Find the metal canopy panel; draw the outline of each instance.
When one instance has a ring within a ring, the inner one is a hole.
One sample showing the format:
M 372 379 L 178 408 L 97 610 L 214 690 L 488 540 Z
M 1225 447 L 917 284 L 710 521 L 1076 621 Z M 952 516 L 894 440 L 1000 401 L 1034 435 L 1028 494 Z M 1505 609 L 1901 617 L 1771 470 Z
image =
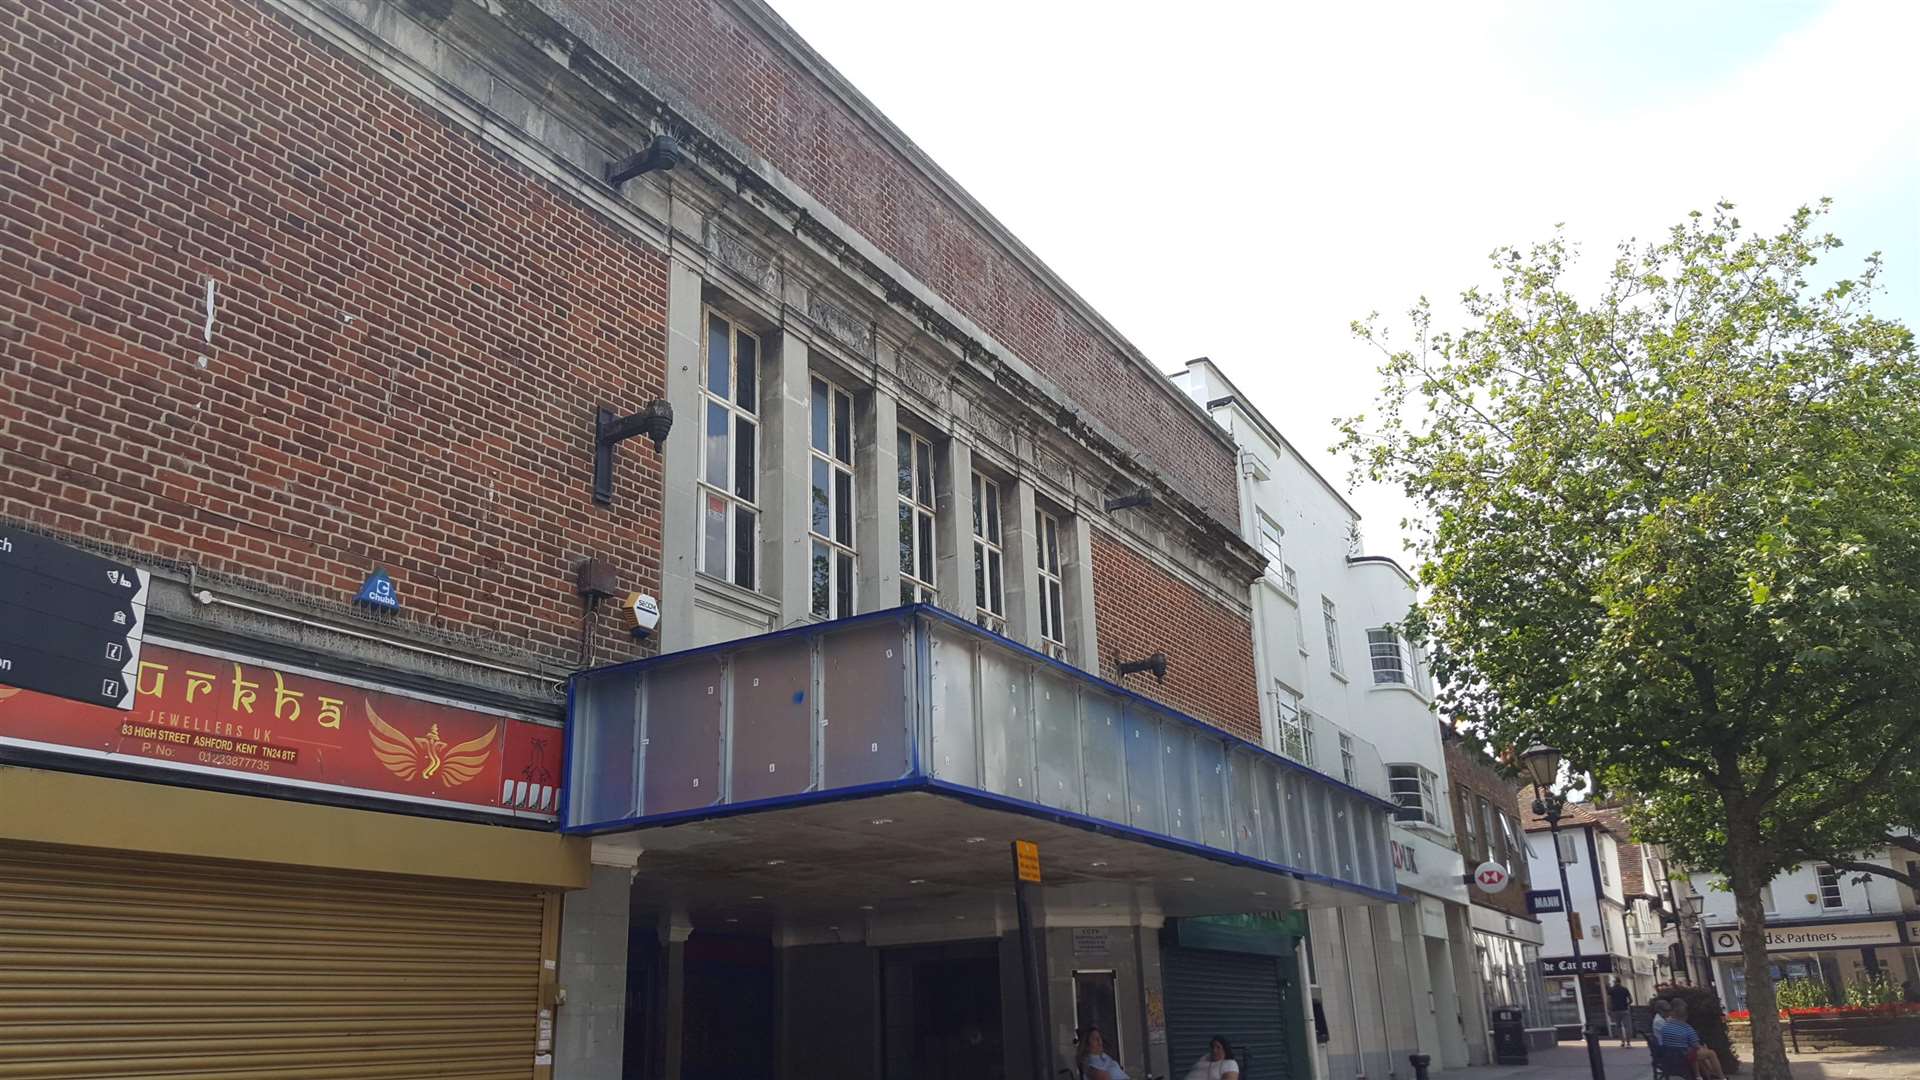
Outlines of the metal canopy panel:
M 851 941 L 858 926 L 874 921 L 924 925 L 1009 918 L 1012 878 L 1011 841 L 1022 838 L 1039 844 L 1042 868 L 1041 907 L 1052 913 L 1152 913 L 1179 917 L 1383 902 L 1387 898 L 1275 872 L 1256 864 L 1236 864 L 991 805 L 944 791 L 907 791 L 686 822 L 645 830 L 632 838 L 641 845 L 633 896 L 641 910 L 682 913 L 697 927 L 748 929 L 840 927 Z
M 1047 828 L 1070 848 L 1099 845 L 1131 875 L 1099 881 L 1136 891 L 1168 875 L 1210 880 L 1193 867 L 1230 867 L 1206 903 L 1168 894 L 1170 914 L 1246 911 L 1256 891 L 1298 899 L 1344 890 L 1375 901 L 1394 896 L 1385 835 L 1394 805 L 931 607 L 911 606 L 580 673 L 571 685 L 565 831 L 588 834 L 635 831 L 653 859 L 677 850 L 700 865 L 685 870 L 728 878 L 727 859 L 757 848 L 761 861 L 788 857 L 784 845 L 840 875 L 832 895 L 843 896 L 848 866 L 920 866 L 936 882 L 942 853 L 972 834 L 992 839 Z M 900 850 L 859 829 L 857 838 L 823 823 L 887 817 L 849 800 L 912 792 L 986 818 L 965 831 L 959 811 L 927 814 Z M 967 878 L 998 889 L 999 876 L 973 874 L 999 859 L 995 853 Z M 1212 907 L 1237 889 L 1238 906 Z

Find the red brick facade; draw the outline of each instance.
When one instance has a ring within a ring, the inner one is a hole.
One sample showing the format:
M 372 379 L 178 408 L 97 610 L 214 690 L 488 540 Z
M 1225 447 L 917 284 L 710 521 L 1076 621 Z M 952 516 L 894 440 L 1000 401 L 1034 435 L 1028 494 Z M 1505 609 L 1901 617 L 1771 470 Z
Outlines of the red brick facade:
M 590 553 L 615 559 L 624 585 L 657 589 L 661 485 L 653 452 L 639 439 L 621 447 L 617 503 L 609 510 L 590 502 L 591 416 L 596 404 L 634 405 L 663 393 L 666 287 L 665 261 L 357 65 L 249 0 L 0 0 L 0 515 L 320 600 L 345 600 L 376 563 L 391 570 L 411 620 L 473 632 L 557 658 L 571 658 L 578 619 L 571 567 Z M 204 338 L 208 279 L 217 289 L 210 342 Z
M 1480 801 L 1484 799 L 1490 808 L 1505 814 L 1519 830 L 1525 828 L 1516 794 L 1517 781 L 1502 775 L 1493 762 L 1449 732 L 1443 743 L 1449 783 L 1455 805 L 1453 815 L 1457 842 L 1470 871 L 1488 858 L 1501 863 L 1515 876 L 1506 889 L 1491 895 L 1475 887 L 1471 892 L 1472 902 L 1518 917 L 1529 917 L 1526 910 L 1526 892 L 1532 887 L 1528 877 L 1528 861 L 1524 849 L 1516 851 L 1496 823 L 1496 832 L 1490 844 L 1481 823 Z M 1471 834 L 1461 815 L 1470 807 L 1475 817 Z M 1518 839 L 1524 844 L 1524 834 Z
M 1173 399 L 1163 381 L 1127 361 L 1089 322 L 978 225 L 809 73 L 774 47 L 726 0 L 535 0 L 590 43 L 647 68 L 640 80 L 682 98 L 797 183 L 934 291 L 1060 386 L 1075 402 L 1146 454 L 1176 487 L 1227 524 L 1238 522 L 1233 452 Z
M 1128 687 L 1258 744 L 1261 736 L 1251 623 L 1247 617 L 1228 609 L 1193 586 L 1180 581 L 1112 537 L 1094 529 L 1091 539 L 1100 675 L 1115 679 L 1114 658 L 1137 659 L 1161 650 L 1169 657 L 1166 683 L 1158 684 L 1149 676 L 1132 676 L 1125 682 Z

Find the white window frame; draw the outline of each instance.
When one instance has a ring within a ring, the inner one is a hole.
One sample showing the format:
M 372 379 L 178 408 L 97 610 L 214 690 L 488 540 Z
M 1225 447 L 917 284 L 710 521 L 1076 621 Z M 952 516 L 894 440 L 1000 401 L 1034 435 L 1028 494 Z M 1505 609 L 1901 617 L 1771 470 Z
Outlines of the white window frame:
M 1284 562 L 1282 538 L 1285 530 L 1276 522 L 1263 512 L 1256 510 L 1256 539 L 1259 550 L 1267 557 L 1266 572 L 1277 579 L 1282 575 Z
M 1356 757 L 1354 751 L 1354 738 L 1350 733 L 1340 732 L 1338 736 L 1339 750 L 1342 769 L 1343 781 L 1350 786 L 1356 786 Z
M 1571 831 L 1566 831 L 1558 834 L 1556 839 L 1559 861 L 1564 865 L 1573 865 L 1579 862 L 1577 845 L 1575 843 L 1575 833 Z
M 1304 706 L 1303 696 L 1277 680 L 1272 691 L 1275 703 L 1276 724 L 1275 729 L 1277 744 L 1274 749 L 1277 753 L 1310 766 L 1313 761 L 1313 744 L 1310 715 Z
M 1413 762 L 1390 763 L 1387 768 L 1390 799 L 1398 806 L 1395 815 L 1396 820 L 1440 826 L 1440 816 L 1437 801 L 1437 776 L 1432 770 Z M 1411 775 L 1396 774 L 1396 770 L 1412 770 Z
M 1000 482 L 976 470 L 972 475 L 973 495 L 973 546 L 976 601 L 975 623 L 996 634 L 1005 635 L 1007 628 L 1005 577 L 1006 558 L 1003 543 L 1003 513 L 1002 490 Z
M 1412 682 L 1407 653 L 1403 640 L 1393 627 L 1378 627 L 1367 630 L 1370 663 L 1374 684 L 1411 686 Z
M 1845 908 L 1845 898 L 1838 869 L 1826 864 L 1818 864 L 1815 868 L 1819 905 L 1824 910 L 1833 910 Z
M 1328 661 L 1330 671 L 1344 678 L 1344 668 L 1339 639 L 1339 625 L 1336 605 L 1331 599 L 1323 595 L 1322 600 L 1323 622 L 1329 653 Z
M 761 511 L 757 500 L 765 448 L 758 407 L 763 388 L 761 338 L 743 328 L 737 320 L 711 307 L 703 308 L 704 327 L 700 373 L 701 407 L 698 417 L 701 457 L 696 490 L 699 498 L 696 564 L 702 574 L 751 590 L 758 590 Z M 716 329 L 725 335 L 728 347 L 725 391 L 714 388 L 713 349 Z M 752 401 L 744 401 L 740 342 L 752 342 Z M 724 539 L 723 550 L 714 552 L 707 525 L 717 514 Z M 724 460 L 716 461 L 712 444 L 716 418 L 726 427 L 719 450 Z M 745 560 L 740 550 L 742 527 L 747 530 Z M 725 475 L 716 483 L 713 474 L 716 463 Z M 753 432 L 749 440 L 740 439 L 742 431 Z
M 1066 639 L 1064 583 L 1059 554 L 1061 527 L 1058 517 L 1044 509 L 1036 508 L 1036 584 L 1039 591 L 1040 615 L 1038 634 L 1041 651 L 1053 658 L 1064 661 L 1069 657 Z
M 937 460 L 932 442 L 901 426 L 897 434 L 896 447 L 904 453 L 898 463 L 898 517 L 902 534 L 900 538 L 900 595 L 902 604 L 938 603 L 937 536 L 935 474 Z
M 856 439 L 853 394 L 817 372 L 809 374 L 809 611 L 815 618 L 834 619 L 855 614 L 859 569 L 855 538 L 858 518 L 857 503 Z M 826 478 L 824 494 L 827 532 L 822 533 L 813 515 L 823 496 L 814 478 L 823 471 Z M 823 447 L 817 412 L 823 395 L 827 404 Z
M 1294 567 L 1283 564 L 1280 570 L 1281 577 L 1280 586 L 1284 595 L 1295 601 L 1296 611 L 1296 621 L 1299 617 L 1298 608 L 1298 593 L 1299 595 L 1297 573 Z

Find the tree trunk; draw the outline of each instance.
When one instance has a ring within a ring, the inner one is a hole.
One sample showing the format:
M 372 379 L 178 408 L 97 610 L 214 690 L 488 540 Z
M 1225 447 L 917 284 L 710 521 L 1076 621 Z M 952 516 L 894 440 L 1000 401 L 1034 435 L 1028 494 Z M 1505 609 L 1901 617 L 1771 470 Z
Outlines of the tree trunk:
M 1735 898 L 1753 1044 L 1753 1080 L 1791 1080 L 1791 1067 L 1787 1059 L 1774 984 L 1769 971 L 1762 889 L 1769 882 L 1757 821 L 1730 805 L 1728 828 L 1729 881 Z

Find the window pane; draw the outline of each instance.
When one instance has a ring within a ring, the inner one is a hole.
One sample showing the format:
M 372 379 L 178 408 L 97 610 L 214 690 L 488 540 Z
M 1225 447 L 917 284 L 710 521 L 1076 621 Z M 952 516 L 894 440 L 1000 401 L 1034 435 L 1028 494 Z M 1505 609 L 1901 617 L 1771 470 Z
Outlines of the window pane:
M 830 421 L 828 385 L 822 380 L 816 378 L 811 381 L 811 443 L 814 449 L 825 452 L 829 449 L 829 427 Z
M 1063 590 L 1059 582 L 1050 582 L 1047 588 L 1052 615 L 1051 620 L 1052 636 L 1057 640 L 1064 641 Z
M 917 551 L 919 563 L 919 572 L 917 576 L 924 582 L 930 583 L 934 581 L 933 565 L 934 561 L 933 519 L 931 515 L 924 513 L 916 514 L 918 526 Z
M 902 430 L 897 433 L 897 490 L 901 495 L 910 497 L 913 493 L 912 465 L 913 461 L 912 445 L 913 441 L 906 431 Z
M 833 396 L 834 453 L 839 460 L 852 464 L 851 440 L 852 418 L 852 398 L 844 393 L 836 392 Z
M 707 385 L 712 392 L 723 398 L 729 395 L 730 372 L 732 363 L 730 324 L 717 316 L 710 316 L 709 323 L 708 357 L 708 374 Z
M 850 473 L 834 469 L 834 516 L 835 530 L 832 538 L 841 543 L 851 545 L 853 541 L 852 526 L 852 478 Z
M 741 417 L 736 423 L 736 441 L 734 493 L 741 498 L 750 501 L 755 499 L 757 469 L 756 454 L 756 424 Z
M 913 513 L 908 503 L 902 502 L 898 504 L 898 529 L 899 567 L 902 575 L 912 575 L 914 571 L 913 530 Z
M 728 450 L 728 435 L 729 413 L 725 406 L 709 400 L 707 410 L 706 443 L 706 465 L 705 478 L 708 483 L 722 489 L 727 489 L 730 469 Z
M 984 503 L 982 478 L 975 474 L 972 481 L 973 494 L 972 499 L 972 517 L 973 535 L 978 536 L 984 536 Z
M 1000 492 L 999 485 L 990 481 L 986 485 L 986 497 L 988 520 L 988 539 L 995 544 L 1001 544 Z
M 1002 554 L 998 551 L 990 551 L 988 557 L 988 585 L 991 602 L 990 607 L 997 614 L 1005 614 L 1004 600 Z
M 812 459 L 811 498 L 811 528 L 814 533 L 824 536 L 830 535 L 830 509 L 829 466 L 825 460 L 817 457 Z
M 836 618 L 847 617 L 853 614 L 852 598 L 854 589 L 853 578 L 853 561 L 851 556 L 843 553 L 837 556 L 836 582 Z
M 974 548 L 974 569 L 976 605 L 992 610 L 993 606 L 987 591 L 985 562 L 986 554 L 982 547 L 976 544 Z
M 728 541 L 727 524 L 728 501 L 722 497 L 710 493 L 705 496 L 705 512 L 703 516 L 703 537 L 704 541 L 702 569 L 706 572 L 723 578 L 727 576 Z
M 1044 527 L 1045 557 L 1047 568 L 1050 572 L 1058 574 L 1059 570 L 1059 560 L 1057 526 L 1053 518 L 1046 518 Z
M 756 588 L 755 559 L 757 514 L 743 508 L 734 507 L 734 570 L 733 579 L 736 584 L 749 589 Z
M 916 588 L 912 582 L 903 577 L 900 583 L 900 604 L 905 605 L 917 602 Z
M 737 405 L 751 412 L 757 412 L 757 340 L 750 336 L 742 334 L 737 337 Z
M 919 502 L 927 506 L 932 506 L 934 502 L 933 487 L 933 474 L 930 444 L 919 440 L 915 445 L 915 465 L 917 489 L 916 495 Z
M 824 617 L 830 614 L 829 600 L 830 592 L 830 571 L 831 563 L 828 549 L 824 543 L 817 541 L 812 544 L 811 589 L 811 609 L 814 615 Z

